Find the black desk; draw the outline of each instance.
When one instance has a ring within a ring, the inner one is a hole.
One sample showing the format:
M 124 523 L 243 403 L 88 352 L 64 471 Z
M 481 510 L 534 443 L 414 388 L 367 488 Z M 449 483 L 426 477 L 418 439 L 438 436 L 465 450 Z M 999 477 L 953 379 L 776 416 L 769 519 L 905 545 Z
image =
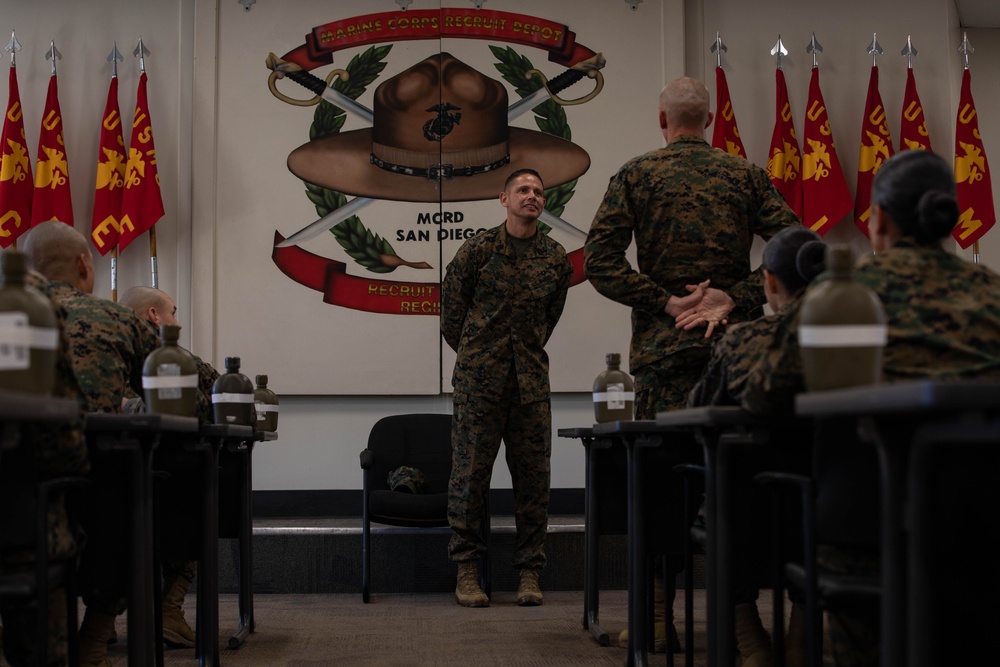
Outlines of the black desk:
M 238 628 L 228 641 L 229 648 L 234 649 L 239 648 L 249 635 L 255 631 L 255 624 L 253 612 L 253 577 L 252 532 L 253 517 L 252 508 L 252 452 L 256 442 L 275 441 L 278 433 L 274 432 L 255 430 L 251 439 L 231 438 L 225 444 L 223 456 L 236 458 L 237 474 L 238 515 L 237 519 L 238 569 Z
M 585 534 L 584 569 L 584 603 L 583 628 L 588 630 L 601 646 L 607 646 L 610 642 L 609 635 L 599 626 L 599 579 L 598 575 L 599 545 L 601 530 L 598 519 L 599 497 L 597 478 L 596 451 L 600 449 L 605 449 L 613 445 L 613 438 L 595 438 L 593 428 L 589 427 L 559 429 L 557 433 L 560 437 L 581 439 L 585 450 L 585 506 L 584 510 Z
M 46 395 L 12 391 L 0 389 L 0 457 L 3 450 L 15 447 L 18 441 L 19 423 L 55 421 L 71 421 L 79 416 L 80 405 L 74 400 L 67 398 L 58 398 Z
M 626 450 L 628 495 L 628 536 L 627 543 L 629 576 L 628 613 L 629 651 L 626 667 L 645 667 L 648 663 L 651 623 L 648 600 L 650 587 L 649 570 L 649 557 L 646 546 L 645 523 L 645 509 L 642 500 L 644 482 L 642 450 L 664 446 L 666 434 L 679 432 L 677 427 L 660 426 L 653 420 L 602 422 L 593 426 L 593 433 L 596 439 L 612 439 L 624 444 Z M 673 655 L 667 633 L 667 663 L 673 664 Z M 672 480 L 663 478 L 662 484 L 670 484 Z
M 801 394 L 796 397 L 796 410 L 799 415 L 821 418 L 858 418 L 862 428 L 871 434 L 879 451 L 881 520 L 881 572 L 883 591 L 881 619 L 881 660 L 888 667 L 902 667 L 909 664 L 906 648 L 907 634 L 906 614 L 909 604 L 906 586 L 907 574 L 905 504 L 908 496 L 906 482 L 912 438 L 918 426 L 979 416 L 994 417 L 1000 415 L 1000 384 L 972 381 L 944 381 L 918 380 Z
M 152 665 L 157 659 L 158 640 L 156 636 L 154 601 L 154 576 L 152 458 L 153 451 L 164 441 L 180 440 L 191 443 L 198 430 L 198 418 L 159 414 L 129 415 L 105 413 L 89 413 L 85 421 L 85 431 L 89 445 L 100 451 L 119 453 L 128 457 L 131 470 L 129 489 L 132 499 L 129 509 L 129 537 L 130 567 L 128 601 L 128 643 L 129 665 Z
M 704 406 L 658 413 L 656 419 L 657 425 L 679 429 L 693 429 L 705 452 L 706 577 L 707 593 L 708 664 L 724 664 L 720 656 L 732 656 L 735 650 L 734 632 L 735 628 L 733 593 L 734 588 L 735 526 L 732 518 L 735 498 L 729 492 L 737 475 L 741 474 L 732 458 L 736 448 L 759 447 L 770 441 L 769 426 L 774 422 L 767 418 L 753 415 L 738 407 L 726 406 Z

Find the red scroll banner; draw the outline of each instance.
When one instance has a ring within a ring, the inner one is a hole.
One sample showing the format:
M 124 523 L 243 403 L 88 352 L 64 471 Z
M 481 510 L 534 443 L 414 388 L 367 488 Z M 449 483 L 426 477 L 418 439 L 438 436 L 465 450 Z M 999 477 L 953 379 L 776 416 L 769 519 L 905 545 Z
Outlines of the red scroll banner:
M 575 42 L 575 34 L 563 24 L 523 14 L 468 8 L 443 8 L 428 10 L 412 10 L 371 14 L 336 21 L 316 27 L 306 37 L 306 43 L 284 55 L 283 59 L 297 64 L 305 70 L 331 64 L 334 52 L 347 48 L 386 42 L 451 38 L 498 40 L 543 49 L 549 52 L 549 61 L 569 67 L 595 55 L 594 51 Z
M 435 283 L 398 282 L 354 276 L 347 273 L 345 263 L 323 257 L 294 246 L 281 248 L 276 246 L 284 240 L 284 236 L 275 230 L 272 260 L 282 272 L 294 281 L 324 294 L 323 301 L 329 304 L 369 312 L 399 315 L 440 315 L 440 286 Z M 584 256 L 583 247 L 567 254 L 573 268 L 571 286 L 581 283 L 585 278 L 583 266 Z

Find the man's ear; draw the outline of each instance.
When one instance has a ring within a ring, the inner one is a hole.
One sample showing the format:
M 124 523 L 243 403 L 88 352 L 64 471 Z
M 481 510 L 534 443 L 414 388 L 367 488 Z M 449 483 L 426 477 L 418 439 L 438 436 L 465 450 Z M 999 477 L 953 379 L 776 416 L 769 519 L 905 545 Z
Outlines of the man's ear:
M 665 111 L 663 109 L 659 109 L 658 116 L 659 125 L 662 131 L 667 128 L 667 119 Z
M 714 119 L 714 113 L 710 111 L 709 110 L 705 126 L 705 128 L 707 128 L 711 126 Z
M 157 310 L 155 306 L 150 306 L 147 310 L 146 317 L 148 320 L 158 327 L 160 324 L 160 319 Z

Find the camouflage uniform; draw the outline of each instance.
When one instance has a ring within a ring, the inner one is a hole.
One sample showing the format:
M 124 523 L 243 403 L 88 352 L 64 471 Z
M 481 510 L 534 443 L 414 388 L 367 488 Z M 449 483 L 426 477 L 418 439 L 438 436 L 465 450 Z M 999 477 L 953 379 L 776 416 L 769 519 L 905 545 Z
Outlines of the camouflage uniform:
M 886 380 L 922 378 L 942 379 L 963 377 L 990 378 L 1000 377 L 1000 275 L 983 266 L 968 262 L 943 249 L 917 246 L 903 239 L 886 252 L 861 259 L 858 266 L 855 279 L 878 294 L 884 306 L 888 325 L 888 343 L 884 351 L 883 371 Z
M 83 432 L 83 411 L 81 407 L 80 419 L 70 423 L 34 425 L 22 431 L 22 437 L 31 440 L 36 473 L 39 480 L 69 475 L 85 475 L 90 468 Z M 14 667 L 39 664 L 34 652 L 35 609 L 15 604 L 5 604 L 0 608 L 5 632 L 3 648 L 7 662 Z M 71 528 L 63 496 L 51 499 L 47 508 L 48 544 L 49 557 L 55 560 L 75 558 L 83 538 Z M 69 341 L 66 335 L 67 312 L 60 304 L 52 300 L 60 332 L 60 341 L 57 350 L 54 396 L 80 401 L 81 394 L 69 360 Z M 50 591 L 48 653 L 51 664 L 67 664 L 65 592 L 60 588 Z M 34 551 L 29 549 L 5 549 L 0 555 L 5 570 L 34 568 Z M 51 299 L 51 284 L 39 274 L 29 271 L 26 283 Z M 5 517 L 0 522 L 4 530 L 10 530 L 9 519 L 22 518 L 32 521 L 31 517 Z M 12 461 L 16 453 L 8 452 L 4 456 Z M 28 530 L 33 534 L 33 524 Z
M 750 252 L 754 234 L 767 239 L 785 227 L 799 222 L 774 188 L 766 172 L 743 159 L 713 148 L 700 137 L 685 135 L 660 148 L 628 161 L 612 179 L 593 221 L 585 247 L 585 265 L 588 279 L 602 295 L 632 308 L 632 336 L 629 365 L 636 381 L 638 419 L 653 419 L 658 410 L 685 407 L 688 394 L 708 358 L 711 342 L 704 339 L 704 330 L 678 330 L 664 309 L 671 295 L 688 295 L 685 286 L 711 278 L 711 286 L 725 291 L 736 303 L 728 322 L 733 323 L 759 316 L 764 299 L 760 270 L 750 271 Z M 624 254 L 634 239 L 636 246 L 638 271 L 634 270 Z M 641 401 L 639 395 L 646 390 L 664 398 Z M 680 366 L 681 378 L 673 371 Z
M 675 320 L 663 311 L 670 297 L 689 294 L 685 286 L 711 279 L 711 286 L 725 291 L 736 303 L 728 318 L 731 324 L 758 316 L 765 301 L 760 270 L 750 271 L 750 252 L 754 235 L 768 239 L 785 227 L 799 223 L 774 187 L 765 171 L 743 159 L 712 148 L 702 137 L 687 134 L 676 138 L 665 147 L 628 160 L 612 178 L 591 226 L 585 248 L 585 267 L 589 281 L 602 295 L 632 308 L 632 331 L 629 365 L 636 387 L 635 418 L 654 419 L 657 412 L 686 407 L 688 396 L 708 362 L 711 346 L 700 327 L 689 331 L 675 328 Z M 680 555 L 682 530 L 663 530 L 664 525 L 679 525 L 689 519 L 680 515 L 683 500 L 680 484 L 648 485 L 644 505 L 661 511 L 648 511 L 650 549 Z M 671 476 L 674 463 L 702 461 L 702 450 L 692 439 L 671 438 L 671 445 L 644 454 L 654 475 Z M 632 267 L 625 254 L 633 240 L 636 246 L 638 271 Z
M 450 559 L 457 562 L 474 561 L 485 553 L 483 530 L 485 500 L 496 455 L 503 439 L 515 497 L 516 544 L 511 560 L 517 569 L 541 569 L 545 563 L 544 542 L 550 486 L 551 418 L 548 357 L 543 348 L 562 314 L 573 269 L 561 245 L 539 231 L 520 257 L 502 224 L 465 241 L 449 265 L 442 283 L 441 329 L 445 341 L 458 352 L 453 377 L 453 466 L 449 487 L 448 514 L 453 533 L 449 546 Z
M 142 367 L 145 359 L 158 345 L 157 335 L 133 311 L 116 303 L 81 292 L 64 282 L 53 282 L 53 296 L 68 312 L 67 335 L 70 340 L 73 370 L 81 389 L 86 412 L 121 413 L 127 386 L 137 393 L 142 392 Z M 91 474 L 93 485 L 81 510 L 81 517 L 89 539 L 81 564 L 81 590 L 87 607 L 109 614 L 121 614 L 126 607 L 128 560 L 128 551 L 125 546 L 128 504 L 124 497 L 125 491 L 121 481 L 128 472 L 118 455 L 90 452 L 95 464 Z
M 922 247 L 905 238 L 886 251 L 859 259 L 854 280 L 874 290 L 885 308 L 889 339 L 883 355 L 883 376 L 886 381 L 925 378 L 1000 378 L 1000 276 L 987 268 L 965 261 L 940 247 Z M 817 430 L 818 457 L 828 448 L 840 451 L 833 460 L 842 475 L 852 480 L 847 499 L 835 491 L 838 516 L 854 522 L 854 529 L 864 546 L 821 545 L 818 554 L 821 565 L 834 571 L 862 574 L 878 572 L 878 470 L 874 447 L 857 441 L 852 424 L 829 423 Z M 755 389 L 749 408 L 762 412 L 775 410 L 777 404 L 788 405 L 795 392 L 804 390 L 797 338 L 798 319 L 787 321 L 787 329 L 775 338 L 759 378 L 749 381 Z M 878 665 L 878 609 L 858 609 L 851 613 L 830 613 L 831 651 L 837 665 Z M 768 394 L 772 388 L 788 390 L 778 400 Z

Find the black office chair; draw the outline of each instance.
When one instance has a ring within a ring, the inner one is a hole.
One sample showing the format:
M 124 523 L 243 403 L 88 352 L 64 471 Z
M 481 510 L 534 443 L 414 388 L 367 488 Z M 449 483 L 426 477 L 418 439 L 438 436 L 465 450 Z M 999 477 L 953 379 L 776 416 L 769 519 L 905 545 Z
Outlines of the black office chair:
M 384 416 L 371 429 L 367 448 L 360 453 L 360 464 L 363 471 L 363 544 L 362 600 L 367 603 L 370 598 L 371 554 L 371 523 L 420 528 L 448 527 L 447 514 L 448 485 L 452 467 L 451 414 L 416 414 Z M 391 490 L 388 480 L 389 473 L 402 466 L 414 468 L 423 474 L 426 483 L 419 493 Z M 489 554 L 490 534 L 489 506 L 487 502 L 484 530 L 488 551 L 480 568 L 481 587 L 490 596 Z
M 777 514 L 787 512 L 785 493 L 788 487 L 796 490 L 801 502 L 801 555 L 786 560 L 781 568 L 785 586 L 802 593 L 805 599 L 808 649 L 810 664 L 817 667 L 823 663 L 823 612 L 871 607 L 881 602 L 881 581 L 878 575 L 846 574 L 821 567 L 817 557 L 817 544 L 824 544 L 857 551 L 877 552 L 879 524 L 878 469 L 874 445 L 859 440 L 854 424 L 850 421 L 833 420 L 817 424 L 812 450 L 812 475 L 781 471 L 764 471 L 754 477 L 759 483 L 773 486 L 780 500 L 776 502 L 774 524 L 780 526 L 784 521 Z
M 40 664 L 48 664 L 49 605 L 50 591 L 61 586 L 65 591 L 68 652 L 71 667 L 77 664 L 77 585 L 76 581 L 78 549 L 63 559 L 55 560 L 50 558 L 48 544 L 48 505 L 51 500 L 75 490 L 84 489 L 90 482 L 85 477 L 70 476 L 39 480 L 36 473 L 35 454 L 31 447 L 23 446 L 4 453 L 0 468 L 0 554 L 30 553 L 34 562 L 29 566 L 5 565 L 0 559 L 0 600 L 5 604 L 23 605 L 36 611 L 36 626 L 34 631 L 35 655 Z

